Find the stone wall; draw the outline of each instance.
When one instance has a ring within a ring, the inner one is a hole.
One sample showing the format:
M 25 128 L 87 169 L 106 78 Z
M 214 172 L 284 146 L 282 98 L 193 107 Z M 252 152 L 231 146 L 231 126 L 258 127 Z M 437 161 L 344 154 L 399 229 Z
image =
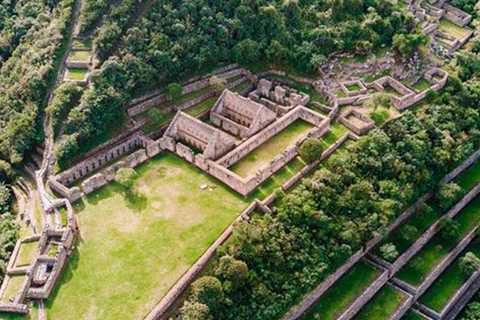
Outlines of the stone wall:
M 250 72 L 242 68 L 238 68 L 238 65 L 235 64 L 219 69 L 212 73 L 183 84 L 182 96 L 206 88 L 210 85 L 210 78 L 214 75 L 226 79 L 234 78 L 241 75 L 250 76 Z M 171 100 L 169 97 L 162 93 L 162 89 L 143 97 L 132 100 L 130 107 L 127 111 L 128 115 L 132 117 L 146 111 L 151 108 Z M 183 108 L 187 108 L 184 104 Z
M 448 20 L 455 24 L 459 26 L 464 27 L 469 24 L 472 20 L 472 16 L 469 14 L 451 5 L 447 4 L 445 4 L 443 8 L 445 11 L 444 17 Z
M 340 115 L 338 119 L 340 123 L 358 135 L 362 135 L 366 133 L 375 128 L 375 122 L 370 119 L 359 112 L 352 108 L 348 108 L 342 115 Z M 348 119 L 349 116 L 353 116 L 361 120 L 364 124 L 363 126 L 359 126 Z
M 222 166 L 229 167 L 244 157 L 253 150 L 297 120 L 301 119 L 314 125 L 322 128 L 323 133 L 328 131 L 330 120 L 302 106 L 298 106 L 280 118 L 260 132 L 256 134 L 239 146 L 218 160 L 217 163 Z M 320 133 L 316 132 L 317 136 Z

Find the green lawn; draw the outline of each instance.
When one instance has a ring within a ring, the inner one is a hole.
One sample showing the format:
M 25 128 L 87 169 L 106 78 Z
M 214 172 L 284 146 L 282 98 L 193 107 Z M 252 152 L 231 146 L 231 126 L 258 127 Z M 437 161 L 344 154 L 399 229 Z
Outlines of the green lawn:
M 324 148 L 326 148 L 332 144 L 336 141 L 344 134 L 348 132 L 348 129 L 338 122 L 333 122 L 330 127 L 330 131 L 325 134 L 321 139 Z
M 433 237 L 421 251 L 415 255 L 411 261 L 399 272 L 398 277 L 403 280 L 413 285 L 419 285 L 428 274 L 435 266 L 456 244 L 465 234 L 480 222 L 480 197 L 477 197 L 464 208 L 455 218 L 459 225 L 460 236 L 456 239 L 457 241 L 446 241 L 439 233 Z
M 14 276 L 7 276 L 8 278 L 8 282 L 7 287 L 3 296 L 1 297 L 0 298 L 0 302 L 4 303 L 8 303 L 10 298 L 16 296 L 16 295 L 20 290 L 27 276 L 23 275 L 16 275 Z
M 32 241 L 34 242 L 29 242 L 23 243 L 21 244 L 19 252 L 17 258 L 15 262 L 15 267 L 19 267 L 26 266 L 30 265 L 33 261 L 35 257 L 38 247 L 38 241 Z
M 334 95 L 338 98 L 345 98 L 348 96 L 341 90 L 337 90 Z
M 90 59 L 91 53 L 92 52 L 86 51 L 72 51 L 69 53 L 69 57 L 68 60 L 71 61 L 87 61 Z
M 473 188 L 480 180 L 480 161 L 478 161 L 466 170 L 455 179 L 455 181 L 463 190 L 467 191 Z
M 356 91 L 360 90 L 360 86 L 358 85 L 353 85 L 349 86 L 346 86 L 347 90 L 350 91 Z
M 370 83 L 379 79 L 385 76 L 387 76 L 391 74 L 392 73 L 388 70 L 381 73 L 375 74 L 373 74 L 364 78 L 364 81 L 368 83 Z
M 80 229 L 80 239 L 53 297 L 47 304 L 49 319 L 75 320 L 79 319 L 126 320 L 143 318 L 168 290 L 248 204 L 250 199 L 244 199 L 215 180 L 173 154 L 163 153 L 137 168 L 138 177 L 135 183 L 135 192 L 124 192 L 121 187 L 113 183 L 89 195 L 85 201 L 75 205 Z M 209 185 L 212 189 L 202 190 L 198 187 L 203 184 Z
M 83 49 L 92 48 L 92 40 L 78 40 L 78 39 L 73 41 L 73 47 L 76 49 Z
M 425 79 L 424 78 L 420 78 L 418 82 L 413 86 L 413 88 L 422 92 L 426 90 L 427 90 L 432 87 L 432 84 Z
M 320 299 L 311 310 L 304 318 L 304 320 L 312 320 L 316 319 L 327 320 L 334 320 L 344 308 L 348 307 L 365 288 L 379 275 L 379 271 L 361 261 L 352 267 L 352 269 L 336 282 Z
M 471 252 L 480 257 L 480 243 L 478 239 L 473 241 L 441 275 L 420 299 L 422 303 L 439 312 L 441 311 L 446 303 L 468 278 L 465 274 L 461 272 L 459 265 L 459 261 L 467 252 Z
M 68 78 L 72 80 L 84 80 L 88 71 L 88 69 L 76 68 L 68 68 Z
M 447 34 L 456 38 L 460 39 L 466 36 L 466 35 L 471 31 L 467 29 L 459 26 L 453 23 L 446 19 L 441 18 L 443 19 L 440 20 L 440 25 L 439 29 Z
M 276 135 L 265 142 L 239 161 L 230 167 L 231 170 L 241 176 L 246 177 L 251 174 L 255 174 L 258 169 L 265 164 L 269 163 L 272 159 L 286 148 L 296 142 L 300 137 L 304 135 L 313 128 L 313 125 L 302 120 L 297 120 Z
M 353 319 L 356 320 L 380 320 L 387 319 L 400 305 L 406 297 L 405 295 L 391 286 L 390 285 L 386 285 L 367 303 Z

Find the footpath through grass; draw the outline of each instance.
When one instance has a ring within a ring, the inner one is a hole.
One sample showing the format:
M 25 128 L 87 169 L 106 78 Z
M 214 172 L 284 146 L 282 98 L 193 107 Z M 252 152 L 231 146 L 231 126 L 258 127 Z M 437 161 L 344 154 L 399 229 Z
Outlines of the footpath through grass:
M 135 192 L 125 192 L 120 186 L 113 183 L 89 195 L 85 201 L 75 205 L 81 232 L 77 247 L 68 264 L 54 295 L 47 303 L 48 318 L 67 320 L 89 319 L 116 320 L 142 319 L 222 232 L 248 204 L 250 199 L 245 199 L 231 191 L 215 180 L 173 154 L 163 153 L 137 168 L 138 176 L 135 182 Z M 203 191 L 198 187 L 205 183 L 210 187 Z
M 304 318 L 304 320 L 313 320 L 317 319 L 328 320 L 334 320 L 336 316 L 337 316 L 356 299 L 359 294 L 379 275 L 379 271 L 372 267 L 361 261 L 354 266 L 324 294 L 311 310 Z
M 415 255 L 411 261 L 397 274 L 399 278 L 413 285 L 419 285 L 440 260 L 453 249 L 456 244 L 475 226 L 480 222 L 480 197 L 476 197 L 459 213 L 457 215 L 454 220 L 458 222 L 459 226 L 459 236 L 452 240 L 448 241 L 442 236 L 440 232 L 435 235 L 417 255 Z
M 440 312 L 446 303 L 463 284 L 467 280 L 469 276 L 463 273 L 460 269 L 459 263 L 461 258 L 468 252 L 471 252 L 480 257 L 480 243 L 479 239 L 474 239 L 474 240 L 440 276 L 421 298 L 420 301 L 434 310 Z
M 400 305 L 406 297 L 403 293 L 397 290 L 390 285 L 386 285 L 367 303 L 353 319 L 356 320 L 383 320 L 388 318 Z

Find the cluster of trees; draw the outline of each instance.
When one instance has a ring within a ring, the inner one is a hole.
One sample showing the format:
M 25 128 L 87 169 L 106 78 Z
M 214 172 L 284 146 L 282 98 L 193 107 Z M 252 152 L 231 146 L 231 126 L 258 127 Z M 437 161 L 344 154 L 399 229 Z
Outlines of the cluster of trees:
M 183 319 L 192 319 L 191 312 L 198 312 L 196 319 L 269 319 L 278 318 L 305 293 L 310 290 L 344 262 L 348 257 L 376 235 L 383 233 L 394 218 L 426 192 L 436 187 L 441 178 L 480 146 L 480 120 L 477 94 L 480 88 L 477 84 L 478 71 L 466 72 L 472 65 L 458 61 L 458 66 L 461 79 L 454 75 L 440 96 L 419 115 L 408 111 L 401 117 L 372 132 L 350 148 L 350 152 L 342 156 L 333 157 L 310 178 L 305 180 L 292 192 L 283 196 L 275 207 L 273 215 L 257 216 L 238 225 L 228 245 L 221 250 L 215 268 L 219 268 L 224 256 L 245 263 L 249 273 L 240 287 L 231 286 L 231 281 L 212 272 L 192 285 L 190 297 L 180 313 Z M 462 194 L 457 185 L 450 184 L 438 189 L 437 197 L 443 208 L 447 207 Z M 455 235 L 459 228 L 454 221 L 448 220 L 442 227 L 442 236 L 449 237 Z M 387 244 L 381 248 L 382 255 L 391 260 L 399 254 L 394 246 Z M 216 299 L 210 300 L 198 298 L 197 291 L 210 291 Z M 478 262 L 470 256 L 465 259 L 465 270 Z
M 118 2 L 115 0 L 84 0 L 82 2 L 79 20 L 79 26 L 80 34 L 85 34 L 93 30 L 94 28 L 108 11 L 115 2 Z
M 146 16 L 139 19 L 137 26 L 129 28 L 137 8 L 143 4 L 143 0 L 125 0 L 109 14 L 94 41 L 97 58 L 104 62 L 100 68 L 91 75 L 92 88 L 86 91 L 79 106 L 71 111 L 68 118 L 67 131 L 77 145 L 101 135 L 112 122 L 122 114 L 122 108 L 135 93 L 163 83 L 177 82 L 180 77 L 203 70 L 221 62 L 256 63 L 262 61 L 280 64 L 290 64 L 305 72 L 315 72 L 331 53 L 343 51 L 367 54 L 378 48 L 391 45 L 395 34 L 403 34 L 409 37 L 418 34 L 412 14 L 400 11 L 393 1 L 371 0 L 331 0 L 315 1 L 307 0 L 276 3 L 264 1 L 246 1 L 240 2 L 205 0 L 199 1 L 157 1 L 150 7 Z M 109 56 L 116 51 L 120 52 L 118 56 Z M 120 42 L 120 49 L 115 49 Z
M 2 54 L 6 59 L 1 66 L 0 73 L 0 158 L 7 159 L 13 163 L 21 162 L 24 152 L 30 148 L 41 135 L 39 116 L 46 101 L 47 90 L 51 79 L 55 76 L 55 63 L 60 55 L 60 49 L 64 33 L 71 17 L 73 0 L 54 1 L 50 0 L 23 0 L 13 2 L 7 1 L 2 3 L 3 13 L 10 4 L 14 13 L 5 21 L 0 38 L 0 47 L 8 48 L 8 54 L 1 48 Z
M 3 280 L 10 255 L 15 245 L 18 235 L 18 225 L 16 224 L 12 209 L 13 200 L 10 185 L 14 178 L 14 174 L 10 164 L 0 159 L 0 236 L 0 282 L 4 281 Z

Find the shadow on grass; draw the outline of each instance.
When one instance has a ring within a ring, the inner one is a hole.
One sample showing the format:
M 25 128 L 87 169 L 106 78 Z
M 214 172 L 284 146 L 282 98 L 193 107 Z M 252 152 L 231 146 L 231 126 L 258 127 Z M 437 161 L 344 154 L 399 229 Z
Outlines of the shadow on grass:
M 147 207 L 148 200 L 147 196 L 134 189 L 128 189 L 124 191 L 124 196 L 127 202 L 127 207 L 131 209 L 136 212 L 139 212 L 146 209 Z

